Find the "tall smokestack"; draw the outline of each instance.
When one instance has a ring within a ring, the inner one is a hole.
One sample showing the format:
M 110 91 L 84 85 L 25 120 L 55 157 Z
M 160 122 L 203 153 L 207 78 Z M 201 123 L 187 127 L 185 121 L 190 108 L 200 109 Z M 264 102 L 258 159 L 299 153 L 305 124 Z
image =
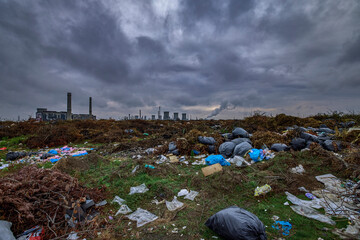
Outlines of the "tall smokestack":
M 141 110 L 139 110 L 139 118 L 142 119 L 141 112 Z
M 67 120 L 71 120 L 71 94 L 69 91 L 67 94 Z
M 92 118 L 92 97 L 89 97 L 89 116 L 91 120 Z

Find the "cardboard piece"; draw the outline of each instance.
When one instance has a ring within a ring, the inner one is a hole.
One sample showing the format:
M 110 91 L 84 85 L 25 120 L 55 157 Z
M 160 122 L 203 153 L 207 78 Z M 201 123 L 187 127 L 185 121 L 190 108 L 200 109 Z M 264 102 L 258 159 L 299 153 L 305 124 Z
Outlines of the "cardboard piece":
M 222 167 L 218 162 L 217 164 L 213 164 L 213 165 L 202 168 L 202 173 L 203 171 L 204 176 L 208 176 L 213 174 L 213 173 L 222 171 L 223 168 Z
M 174 155 L 169 155 L 170 163 L 174 163 L 179 162 L 178 158 Z

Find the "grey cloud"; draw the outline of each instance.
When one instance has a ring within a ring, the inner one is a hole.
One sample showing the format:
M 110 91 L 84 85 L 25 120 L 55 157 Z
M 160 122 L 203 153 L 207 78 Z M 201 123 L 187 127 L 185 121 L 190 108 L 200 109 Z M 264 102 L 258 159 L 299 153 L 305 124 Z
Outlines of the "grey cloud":
M 334 101 L 339 108 L 358 110 L 359 95 L 360 40 L 358 23 L 360 19 L 360 2 L 353 0 L 339 2 L 334 0 L 305 2 L 283 1 L 246 1 L 228 0 L 224 1 L 180 0 L 178 7 L 172 0 L 163 5 L 149 1 L 140 2 L 124 0 L 119 2 L 103 1 L 30 1 L 0 1 L 0 77 L 1 81 L 0 96 L 0 116 L 15 117 L 19 114 L 26 116 L 34 113 L 37 106 L 64 111 L 67 90 L 73 92 L 75 111 L 86 112 L 88 97 L 93 96 L 94 113 L 101 117 L 108 117 L 110 113 L 122 116 L 136 109 L 154 109 L 159 105 L 166 109 L 179 111 L 191 107 L 188 114 L 221 118 L 234 117 L 228 112 L 236 112 L 237 108 L 246 109 L 265 108 L 304 114 L 311 109 L 301 105 L 314 106 L 313 111 L 326 110 Z M 201 106 L 216 106 L 221 105 L 213 111 L 201 110 Z

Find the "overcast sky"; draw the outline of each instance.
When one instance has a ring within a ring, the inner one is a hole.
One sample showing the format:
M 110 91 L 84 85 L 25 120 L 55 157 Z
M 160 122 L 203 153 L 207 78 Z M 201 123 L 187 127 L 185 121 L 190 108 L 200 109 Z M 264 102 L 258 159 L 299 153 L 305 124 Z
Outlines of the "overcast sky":
M 64 0 L 48 1 L 0 0 L 0 118 L 14 119 L 35 116 L 36 107 L 45 107 L 51 110 L 66 111 L 66 92 L 72 92 L 72 113 L 88 113 L 88 96 L 93 96 L 93 113 L 99 118 L 118 118 L 130 114 L 137 114 L 140 108 L 145 115 L 156 114 L 159 105 L 170 112 L 186 112 L 194 117 L 237 118 L 245 116 L 256 110 L 274 114 L 282 112 L 302 116 L 331 110 L 360 112 L 360 0 L 303 1 L 233 0 L 160 0 L 72 1 Z

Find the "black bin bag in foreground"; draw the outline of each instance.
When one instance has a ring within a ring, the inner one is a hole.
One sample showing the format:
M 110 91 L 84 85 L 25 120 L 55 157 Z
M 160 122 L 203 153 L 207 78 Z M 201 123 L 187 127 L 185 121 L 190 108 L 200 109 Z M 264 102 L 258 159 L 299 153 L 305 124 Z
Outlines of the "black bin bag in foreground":
M 232 206 L 218 212 L 212 216 L 206 221 L 205 225 L 221 236 L 225 239 L 234 240 L 267 240 L 264 224 L 255 215 L 243 209 L 236 206 Z

